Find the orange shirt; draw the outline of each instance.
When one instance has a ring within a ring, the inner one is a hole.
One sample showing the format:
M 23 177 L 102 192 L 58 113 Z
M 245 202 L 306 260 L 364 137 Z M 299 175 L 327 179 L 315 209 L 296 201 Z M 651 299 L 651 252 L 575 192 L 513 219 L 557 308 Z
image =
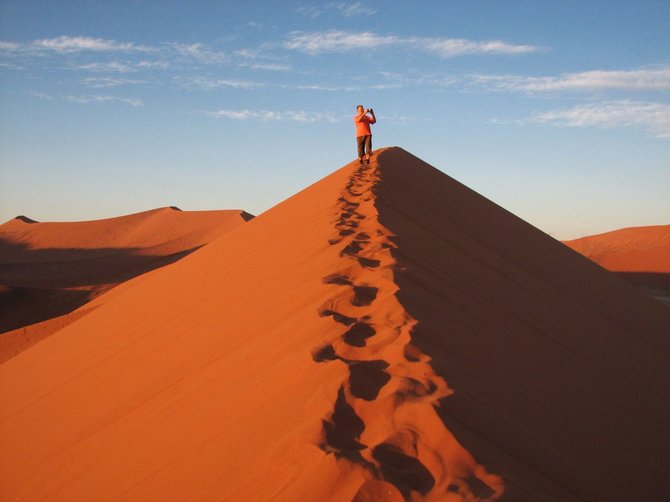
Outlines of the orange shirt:
M 354 116 L 354 121 L 356 128 L 356 137 L 371 135 L 370 124 L 374 124 L 376 121 L 376 119 L 366 114 Z

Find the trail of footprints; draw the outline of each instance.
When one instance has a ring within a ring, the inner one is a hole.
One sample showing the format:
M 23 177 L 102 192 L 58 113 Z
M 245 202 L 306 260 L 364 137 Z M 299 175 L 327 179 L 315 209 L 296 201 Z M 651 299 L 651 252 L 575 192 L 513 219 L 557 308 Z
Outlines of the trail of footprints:
M 409 401 L 424 401 L 427 407 L 450 392 L 443 380 L 434 374 L 424 355 L 410 344 L 410 331 L 415 322 L 400 308 L 375 308 L 382 301 L 398 304 L 394 294 L 397 289 L 393 280 L 394 260 L 389 250 L 394 244 L 377 220 L 372 191 L 377 178 L 374 164 L 360 166 L 351 177 L 338 201 L 338 218 L 335 224 L 336 233 L 328 243 L 340 247 L 340 268 L 322 279 L 324 283 L 337 286 L 338 294 L 319 311 L 320 315 L 342 325 L 342 333 L 338 338 L 315 349 L 312 358 L 320 363 L 339 360 L 348 366 L 349 376 L 340 386 L 332 413 L 323 420 L 323 432 L 321 448 L 341 459 L 353 462 L 372 472 L 374 478 L 391 483 L 409 500 L 426 494 L 434 488 L 436 479 L 418 458 L 419 434 L 394 416 L 401 405 Z

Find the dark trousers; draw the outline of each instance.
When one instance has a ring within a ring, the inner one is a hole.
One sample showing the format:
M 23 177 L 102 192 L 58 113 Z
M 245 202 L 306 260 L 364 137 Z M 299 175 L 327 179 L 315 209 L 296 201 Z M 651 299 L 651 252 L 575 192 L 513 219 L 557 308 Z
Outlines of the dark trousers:
M 367 154 L 371 156 L 372 150 L 371 146 L 372 144 L 372 135 L 366 135 L 364 136 L 359 136 L 355 139 L 357 139 L 358 153 L 358 157 L 361 158 L 365 156 L 367 149 Z

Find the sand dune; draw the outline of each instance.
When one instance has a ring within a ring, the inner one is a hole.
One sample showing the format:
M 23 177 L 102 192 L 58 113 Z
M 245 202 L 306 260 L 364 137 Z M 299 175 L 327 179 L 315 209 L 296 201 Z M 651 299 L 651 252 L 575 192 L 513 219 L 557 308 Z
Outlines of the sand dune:
M 646 291 L 657 298 L 670 304 L 670 225 L 661 225 L 657 226 L 631 227 L 563 242 L 568 246 L 603 267 Z
M 610 271 L 670 273 L 670 225 L 660 225 L 658 226 L 631 227 L 596 235 L 588 236 L 563 242 L 568 246 Z
M 670 411 L 667 400 L 670 311 L 549 237 L 397 147 L 377 152 L 370 167 L 351 163 L 232 232 L 172 265 L 114 289 L 112 298 L 87 315 L 0 366 L 3 406 L 0 410 L 0 466 L 3 495 L 9 500 L 356 500 L 661 500 L 670 496 L 667 473 Z
M 25 217 L 19 217 L 0 226 L 0 334 L 0 361 L 8 357 L 59 329 L 69 320 L 80 317 L 71 313 L 106 291 L 126 280 L 175 261 L 249 220 L 252 216 L 240 211 L 181 211 L 175 208 L 163 208 L 121 217 L 94 221 L 58 223 L 38 223 Z

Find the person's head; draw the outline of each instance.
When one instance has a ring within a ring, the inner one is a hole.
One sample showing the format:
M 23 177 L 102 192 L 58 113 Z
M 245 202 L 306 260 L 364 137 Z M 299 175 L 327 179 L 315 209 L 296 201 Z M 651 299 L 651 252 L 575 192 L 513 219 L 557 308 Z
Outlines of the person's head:
M 358 114 L 363 114 L 365 110 L 363 106 L 364 105 L 358 105 L 356 109 Z

